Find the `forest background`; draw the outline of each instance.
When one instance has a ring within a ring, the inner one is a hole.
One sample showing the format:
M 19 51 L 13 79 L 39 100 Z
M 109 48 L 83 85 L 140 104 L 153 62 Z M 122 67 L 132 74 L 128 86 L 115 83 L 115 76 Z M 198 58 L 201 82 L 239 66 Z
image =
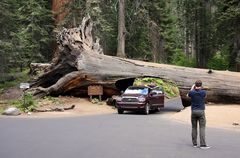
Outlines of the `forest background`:
M 100 44 L 102 45 L 104 54 L 114 56 L 124 56 L 128 58 L 160 63 L 172 64 L 182 66 L 223 70 L 240 71 L 240 1 L 236 0 L 131 0 L 27 0 L 23 1 L 15 0 L 1 0 L 0 7 L 0 82 L 4 83 L 14 78 L 29 68 L 30 63 L 35 62 L 50 62 L 52 58 L 57 51 L 57 46 L 55 38 L 58 31 L 65 27 L 67 28 L 76 27 L 80 24 L 84 16 L 90 15 L 94 24 L 93 29 L 94 35 L 100 38 Z M 124 15 L 125 19 L 124 33 L 125 39 L 125 46 L 124 55 L 117 54 L 118 44 L 119 2 L 123 2 L 125 11 Z

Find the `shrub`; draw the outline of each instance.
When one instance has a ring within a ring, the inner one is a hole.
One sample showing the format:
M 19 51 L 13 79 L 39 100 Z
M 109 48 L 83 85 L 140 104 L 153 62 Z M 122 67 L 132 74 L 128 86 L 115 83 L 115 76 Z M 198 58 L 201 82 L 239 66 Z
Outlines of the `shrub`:
M 178 88 L 174 83 L 170 82 L 163 81 L 162 79 L 158 78 L 148 77 L 144 77 L 146 78 L 136 78 L 133 85 L 147 85 L 152 84 L 152 83 L 156 85 L 156 86 L 163 87 L 164 90 L 166 95 L 169 97 L 174 97 L 179 96 L 179 92 Z
M 175 65 L 189 67 L 196 67 L 196 63 L 195 59 L 191 58 L 187 58 L 187 57 L 183 51 L 182 53 L 182 50 L 177 49 L 171 58 L 171 63 Z
M 209 69 L 222 70 L 227 70 L 229 67 L 229 63 L 228 56 L 221 54 L 223 53 L 217 52 L 208 62 L 207 66 Z
M 3 74 L 0 74 L 0 93 L 6 89 L 11 88 L 9 87 L 14 87 L 18 85 L 19 85 L 19 83 L 28 81 L 29 79 L 29 74 L 28 76 L 29 69 L 24 69 L 24 71 L 23 72 L 19 72 L 15 69 L 12 69 L 11 72 Z
M 34 110 L 32 109 L 36 108 L 36 103 L 34 99 L 33 98 L 32 94 L 30 93 L 25 93 L 23 96 L 23 98 L 13 102 L 12 104 L 14 105 L 19 109 L 24 112 L 28 112 Z

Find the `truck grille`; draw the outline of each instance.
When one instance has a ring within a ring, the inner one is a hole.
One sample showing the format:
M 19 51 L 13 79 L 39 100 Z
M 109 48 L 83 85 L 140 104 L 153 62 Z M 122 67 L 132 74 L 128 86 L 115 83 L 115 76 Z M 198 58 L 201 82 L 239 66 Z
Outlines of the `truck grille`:
M 136 98 L 122 98 L 122 102 L 138 102 L 138 99 Z

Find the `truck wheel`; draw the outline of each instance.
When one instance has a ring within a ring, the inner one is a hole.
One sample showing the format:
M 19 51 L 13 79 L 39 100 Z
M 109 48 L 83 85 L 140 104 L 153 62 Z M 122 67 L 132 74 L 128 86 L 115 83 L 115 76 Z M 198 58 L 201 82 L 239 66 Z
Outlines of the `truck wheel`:
M 161 111 L 161 108 L 159 107 L 157 107 L 156 111 L 159 112 Z
M 145 115 L 148 115 L 149 113 L 150 107 L 148 103 L 145 105 L 145 107 L 144 111 Z
M 123 114 L 124 112 L 124 110 L 120 109 L 118 109 L 118 114 Z

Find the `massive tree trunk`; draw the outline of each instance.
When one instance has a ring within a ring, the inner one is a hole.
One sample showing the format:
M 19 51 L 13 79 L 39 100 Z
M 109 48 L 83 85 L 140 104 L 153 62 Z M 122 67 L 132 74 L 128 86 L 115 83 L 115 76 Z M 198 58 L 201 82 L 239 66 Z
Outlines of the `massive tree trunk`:
M 152 47 L 152 54 L 153 62 L 158 63 L 158 62 L 162 63 L 166 63 L 167 61 L 167 57 L 166 52 L 164 46 L 165 48 L 165 43 L 164 39 L 160 33 L 159 34 L 158 25 L 153 21 L 151 21 L 150 24 L 150 36 Z
M 231 64 L 235 66 L 233 66 L 236 70 L 236 71 L 240 72 L 240 25 L 239 27 L 239 33 L 235 33 L 237 34 L 234 36 L 233 44 L 232 57 L 232 59 Z
M 227 102 L 240 103 L 240 74 L 238 73 L 223 71 L 214 71 L 210 72 L 205 69 L 198 69 L 174 66 L 170 65 L 152 63 L 126 59 L 104 55 L 99 44 L 99 39 L 95 43 L 91 35 L 92 25 L 89 18 L 84 18 L 81 27 L 70 29 L 65 29 L 58 34 L 58 41 L 60 52 L 58 58 L 54 59 L 46 73 L 45 73 L 32 83 L 31 88 L 36 96 L 55 95 L 87 95 L 87 89 L 89 85 L 95 84 L 99 84 L 103 86 L 103 92 L 104 96 L 110 96 L 116 94 L 120 94 L 120 91 L 131 85 L 136 77 L 157 77 L 167 81 L 175 82 L 179 89 L 184 105 L 187 105 L 188 101 L 186 94 L 196 80 L 201 79 L 208 92 L 208 101 L 217 102 Z
M 55 24 L 57 24 L 61 21 L 63 20 L 67 13 L 67 11 L 63 11 L 62 13 L 61 9 L 64 5 L 70 2 L 70 0 L 52 0 L 52 10 L 55 14 L 56 13 L 54 18 L 55 20 Z
M 157 63 L 158 61 L 159 63 L 159 35 L 157 27 L 157 24 L 153 21 L 151 21 L 150 24 L 150 36 L 152 47 L 152 56 L 153 62 Z
M 120 57 L 126 57 L 125 50 L 125 37 L 126 33 L 125 20 L 125 0 L 119 0 L 119 9 L 118 18 L 119 16 L 118 23 L 118 41 L 117 56 Z

